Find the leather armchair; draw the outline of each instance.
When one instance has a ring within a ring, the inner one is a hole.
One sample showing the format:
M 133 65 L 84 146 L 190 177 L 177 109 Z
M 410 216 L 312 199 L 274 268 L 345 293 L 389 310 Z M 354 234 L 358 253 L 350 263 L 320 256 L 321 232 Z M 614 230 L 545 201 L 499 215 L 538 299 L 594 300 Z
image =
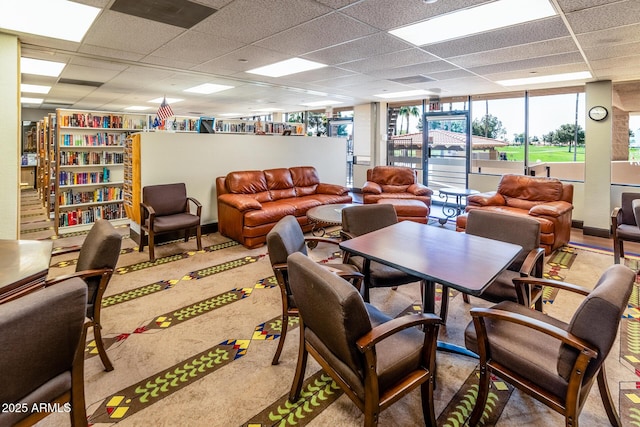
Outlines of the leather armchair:
M 145 232 L 148 233 L 148 240 L 150 261 L 154 261 L 155 236 L 159 234 L 178 231 L 184 231 L 184 241 L 188 242 L 190 229 L 196 228 L 197 251 L 202 250 L 201 235 L 201 215 L 202 205 L 195 199 L 187 196 L 185 183 L 168 184 L 147 186 L 143 188 L 143 201 L 140 205 L 142 215 L 141 222 L 141 232 L 139 248 L 140 253 L 144 250 L 145 240 Z M 190 213 L 190 202 L 196 207 L 196 214 Z
M 347 395 L 364 414 L 364 426 L 377 426 L 379 413 L 410 392 L 420 387 L 424 420 L 427 426 L 436 426 L 433 394 L 437 340 L 440 319 L 434 314 L 412 314 L 393 319 L 364 301 L 356 288 L 300 253 L 293 253 L 288 259 L 291 289 L 299 308 L 301 317 L 299 354 L 294 379 L 289 396 L 291 403 L 298 400 L 304 378 L 307 360 L 309 353 L 344 391 Z
M 624 257 L 624 241 L 640 242 L 640 223 L 637 221 L 640 220 L 640 193 L 622 193 L 621 198 L 621 206 L 614 209 L 611 215 L 613 238 L 614 263 L 619 264 L 621 257 Z
M 408 199 L 419 200 L 425 203 L 426 207 L 431 207 L 431 196 L 433 192 L 431 189 L 417 182 L 416 171 L 410 168 L 405 167 L 385 166 L 377 166 L 367 171 L 367 180 L 362 188 L 363 198 L 364 204 L 369 204 L 376 203 L 381 199 Z
M 571 222 L 573 206 L 573 185 L 562 182 L 556 178 L 536 177 L 508 174 L 502 176 L 497 191 L 477 194 L 468 196 L 466 210 L 481 209 L 506 214 L 528 216 L 537 220 L 540 224 L 540 244 L 545 250 L 546 255 L 569 242 L 572 222 Z M 461 215 L 456 218 L 456 229 L 463 232 L 466 227 L 467 215 Z

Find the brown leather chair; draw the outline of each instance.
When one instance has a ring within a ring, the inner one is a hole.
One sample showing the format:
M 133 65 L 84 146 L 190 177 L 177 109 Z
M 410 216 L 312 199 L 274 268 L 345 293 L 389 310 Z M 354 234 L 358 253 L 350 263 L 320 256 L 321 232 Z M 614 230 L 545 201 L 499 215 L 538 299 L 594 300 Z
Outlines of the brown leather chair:
M 118 262 L 122 242 L 122 238 L 109 221 L 101 219 L 95 222 L 82 244 L 77 261 L 75 273 L 54 278 L 47 280 L 45 285 L 49 286 L 76 277 L 84 280 L 88 289 L 88 296 L 86 310 L 86 315 L 90 320 L 88 326 L 92 326 L 97 350 L 106 371 L 113 371 L 113 366 L 106 353 L 101 336 L 101 316 L 102 298 Z
M 497 191 L 471 195 L 467 197 L 467 211 L 479 209 L 505 214 L 516 215 L 534 218 L 540 223 L 540 244 L 545 250 L 546 255 L 569 242 L 572 222 L 573 198 L 573 185 L 562 182 L 555 178 L 538 177 L 510 174 L 502 175 Z M 456 218 L 456 230 L 465 231 L 467 216 L 462 214 Z
M 343 239 L 350 239 L 382 228 L 398 222 L 396 212 L 393 206 L 388 204 L 373 204 L 349 207 L 342 209 L 342 226 L 341 235 Z M 364 275 L 363 297 L 366 302 L 370 302 L 370 288 L 383 287 L 393 287 L 405 284 L 421 281 L 421 279 L 384 264 L 369 260 L 363 257 L 345 253 L 343 262 L 355 265 Z
M 542 288 L 537 286 L 532 288 L 515 287 L 513 279 L 524 277 L 542 277 L 544 264 L 544 249 L 539 247 L 540 237 L 540 223 L 532 218 L 485 211 L 476 209 L 469 212 L 467 222 L 466 233 L 522 246 L 521 252 L 508 268 L 498 275 L 479 297 L 491 302 L 512 301 L 527 306 L 534 304 L 538 311 L 542 311 Z M 468 302 L 468 294 L 463 294 L 464 300 Z M 448 293 L 443 291 L 443 300 Z M 446 316 L 446 309 L 443 315 L 443 320 Z
M 288 215 L 281 219 L 271 230 L 267 235 L 267 245 L 270 262 L 281 292 L 282 310 L 282 318 L 281 333 L 276 351 L 272 361 L 273 366 L 277 364 L 282 350 L 288 329 L 289 316 L 298 317 L 298 308 L 290 290 L 287 263 L 288 256 L 297 251 L 307 256 L 307 245 L 312 242 L 316 244 L 321 242 L 339 245 L 338 241 L 326 238 L 316 237 L 305 237 L 297 220 L 294 216 Z M 341 264 L 335 263 L 327 264 L 322 265 L 344 278 L 351 281 L 359 290 L 363 276 L 355 266 L 350 264 Z
M 292 403 L 298 400 L 304 378 L 308 353 L 314 358 L 364 414 L 364 426 L 377 425 L 379 413 L 416 388 L 421 387 L 422 407 L 425 423 L 430 426 L 436 426 L 433 396 L 436 343 L 440 319 L 434 314 L 412 314 L 392 319 L 374 307 L 364 302 L 357 289 L 343 279 L 321 267 L 299 252 L 288 257 L 291 290 L 298 305 L 301 317 L 300 347 L 296 371 L 289 398 Z
M 622 193 L 621 198 L 621 206 L 614 209 L 611 215 L 613 238 L 614 263 L 619 264 L 622 256 L 624 259 L 624 250 L 623 241 L 640 242 L 640 206 L 640 193 Z
M 155 260 L 154 250 L 156 234 L 184 231 L 184 241 L 188 242 L 190 229 L 196 228 L 197 250 L 202 250 L 201 235 L 201 215 L 202 205 L 195 199 L 187 196 L 185 183 L 168 184 L 147 186 L 143 188 L 143 201 L 140 205 L 142 217 L 141 222 L 141 232 L 139 248 L 140 253 L 144 250 L 145 240 L 145 232 L 148 233 L 149 256 L 151 261 Z M 196 214 L 190 213 L 190 201 L 196 208 Z
M 423 202 L 427 207 L 431 207 L 431 200 L 432 190 L 424 185 L 417 182 L 416 171 L 408 167 L 386 166 L 377 166 L 367 171 L 367 180 L 362 188 L 363 200 L 364 204 L 374 204 L 383 199 L 404 199 L 419 200 Z
M 622 426 L 608 388 L 604 362 L 616 338 L 621 317 L 629 301 L 636 273 L 624 266 L 614 264 L 604 272 L 592 290 L 562 282 L 533 278 L 515 279 L 517 285 L 550 286 L 586 296 L 568 324 L 519 304 L 506 301 L 489 308 L 472 308 L 471 313 L 473 319 L 465 331 L 465 346 L 480 356 L 480 376 L 478 397 L 468 424 L 474 426 L 481 420 L 489 392 L 490 376 L 494 374 L 563 415 L 567 426 L 578 426 L 579 415 L 596 377 L 607 416 L 613 426 Z
M 61 410 L 68 409 L 73 427 L 87 426 L 84 392 L 84 346 L 86 338 L 85 318 L 87 295 L 87 286 L 80 278 L 72 278 L 59 283 L 55 286 L 42 289 L 0 305 L 0 376 L 2 382 L 0 389 L 0 403 L 13 405 L 14 410 L 3 409 L 0 413 L 0 426 L 32 425 L 48 415 L 46 411 L 32 411 L 34 404 L 39 408 L 42 403 L 58 404 Z

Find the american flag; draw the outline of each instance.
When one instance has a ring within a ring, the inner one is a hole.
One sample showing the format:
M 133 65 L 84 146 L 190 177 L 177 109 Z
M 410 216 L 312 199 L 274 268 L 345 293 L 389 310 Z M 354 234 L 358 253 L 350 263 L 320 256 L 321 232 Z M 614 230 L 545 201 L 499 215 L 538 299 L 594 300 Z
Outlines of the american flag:
M 166 96 L 165 96 L 157 112 L 157 115 L 160 120 L 165 120 L 170 117 L 171 117 L 175 114 L 174 113 L 170 106 L 167 102 L 166 100 Z

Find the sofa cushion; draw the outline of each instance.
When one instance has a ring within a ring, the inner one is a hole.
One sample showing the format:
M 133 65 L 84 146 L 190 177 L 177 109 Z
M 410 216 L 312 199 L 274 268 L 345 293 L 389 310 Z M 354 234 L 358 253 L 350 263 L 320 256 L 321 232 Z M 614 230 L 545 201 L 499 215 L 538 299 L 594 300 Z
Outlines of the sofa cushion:
M 226 177 L 227 188 L 230 193 L 237 194 L 247 194 L 252 196 L 261 203 L 272 200 L 268 188 L 266 178 L 263 171 L 240 171 L 238 172 L 230 172 Z
M 413 169 L 401 167 L 381 166 L 375 166 L 371 172 L 371 177 L 370 181 L 373 181 L 383 186 L 387 185 L 394 186 L 400 185 L 407 187 L 415 182 L 415 173 Z
M 285 216 L 288 215 L 295 215 L 296 208 L 289 203 L 288 204 L 286 199 L 276 201 L 266 202 L 262 204 L 262 209 L 247 211 L 244 214 L 244 225 L 248 227 L 253 227 L 264 224 L 275 223 Z
M 317 191 L 317 187 L 320 182 L 317 171 L 314 167 L 306 166 L 299 167 L 293 167 L 289 169 L 292 177 L 297 197 L 315 194 Z
M 562 200 L 563 186 L 560 180 L 553 178 L 545 178 L 516 175 L 504 175 L 501 180 L 498 187 L 498 192 L 504 196 L 532 201 L 544 201 L 542 202 Z
M 279 168 L 277 169 L 273 169 L 265 170 L 264 173 L 266 179 L 267 187 L 273 200 L 277 200 L 285 198 L 296 197 L 292 176 L 288 168 Z
M 381 187 L 383 193 L 402 193 L 407 192 L 409 185 L 390 185 L 382 184 Z

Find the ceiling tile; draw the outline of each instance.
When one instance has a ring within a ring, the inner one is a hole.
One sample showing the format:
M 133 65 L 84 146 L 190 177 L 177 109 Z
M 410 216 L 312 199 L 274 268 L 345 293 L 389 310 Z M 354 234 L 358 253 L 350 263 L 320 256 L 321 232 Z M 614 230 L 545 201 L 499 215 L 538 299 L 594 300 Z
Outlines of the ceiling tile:
M 417 48 L 413 48 L 406 50 L 390 53 L 355 61 L 348 62 L 338 65 L 341 67 L 356 72 L 365 73 L 380 70 L 429 62 L 438 61 L 438 58 Z
M 175 60 L 183 60 L 195 64 L 199 64 L 208 61 L 208 60 L 228 53 L 243 46 L 242 43 L 232 40 L 223 38 L 219 36 L 191 30 L 180 35 L 153 52 L 152 56 L 163 58 L 169 58 Z
M 636 0 L 627 0 L 625 1 L 620 1 L 606 5 L 582 10 L 566 14 L 566 17 L 571 27 L 576 34 L 586 33 L 599 30 L 627 25 L 634 25 L 640 22 L 640 1 Z
M 576 64 L 582 66 L 582 70 L 588 69 L 582 57 L 578 52 L 570 53 L 553 55 L 497 64 L 470 68 L 470 71 L 479 74 L 490 74 L 499 72 L 520 71 L 521 77 L 528 72 L 537 71 L 542 68 L 555 66 L 559 66 L 567 64 Z
M 388 53 L 396 52 L 412 48 L 413 46 L 385 32 L 379 32 L 372 35 L 364 37 L 327 48 L 318 50 L 303 56 L 304 58 L 320 62 L 326 64 L 333 65 L 371 57 Z

